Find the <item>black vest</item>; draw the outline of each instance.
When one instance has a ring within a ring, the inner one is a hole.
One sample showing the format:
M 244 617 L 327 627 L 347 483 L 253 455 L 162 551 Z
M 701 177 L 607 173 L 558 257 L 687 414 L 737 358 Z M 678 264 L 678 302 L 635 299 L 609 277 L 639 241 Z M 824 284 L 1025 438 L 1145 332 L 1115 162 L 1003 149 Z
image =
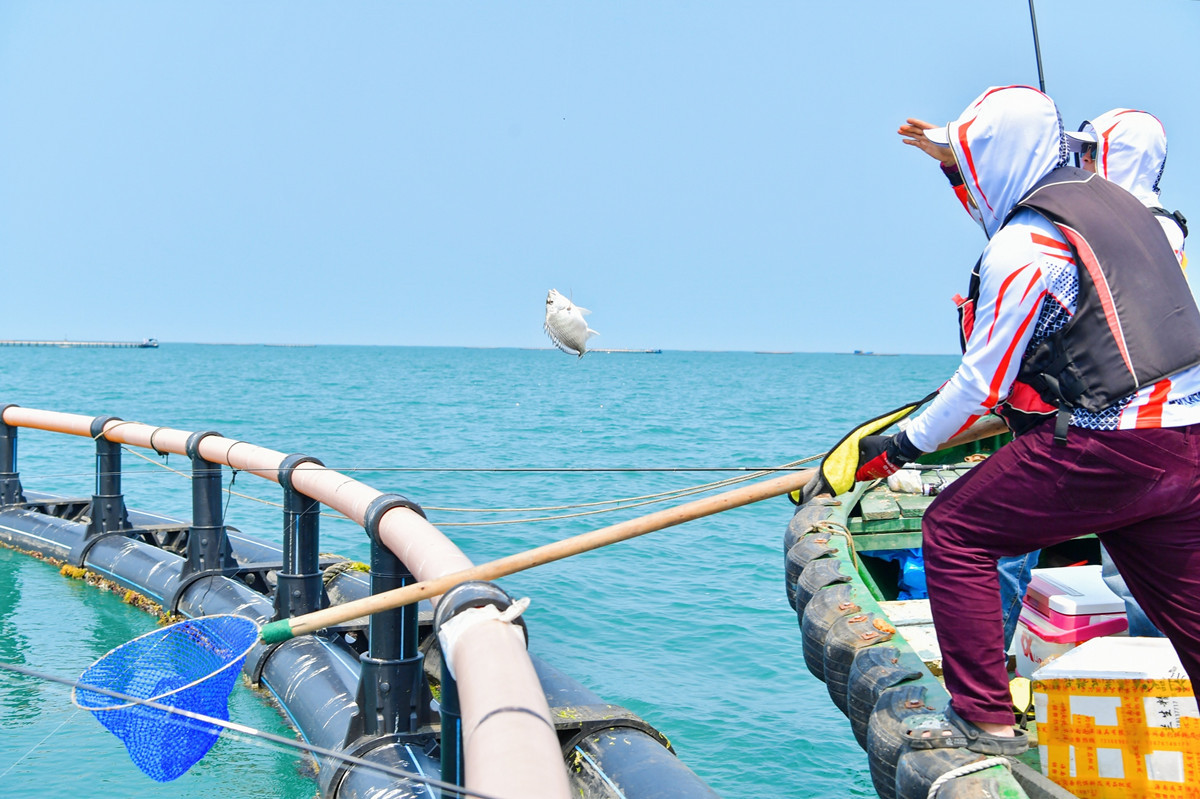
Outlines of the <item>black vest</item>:
M 1013 209 L 1030 208 L 1052 222 L 1066 238 L 1074 254 L 1080 283 L 1075 316 L 1061 329 L 1026 353 L 1019 378 L 1033 386 L 1046 402 L 1065 408 L 1079 407 L 1092 412 L 1104 410 L 1143 387 L 1200 363 L 1200 312 L 1167 239 L 1154 216 L 1136 197 L 1106 179 L 1073 167 L 1061 167 L 1043 178 Z
M 1016 435 L 1026 431 L 1059 410 L 1056 438 L 1065 438 L 1070 408 L 1080 407 L 1090 411 L 1101 411 L 1147 385 L 1200 363 L 1200 313 L 1168 241 L 1151 212 L 1132 195 L 1107 180 L 1075 168 L 1063 167 L 1044 177 L 1009 214 L 1009 220 L 1021 208 L 1029 208 L 1050 220 L 1067 239 L 1079 273 L 1079 292 L 1075 315 L 1064 327 L 1024 353 L 1022 366 L 1009 399 L 998 409 Z M 980 288 L 978 261 L 972 273 L 967 299 L 958 298 L 962 345 L 965 352 Z M 1050 406 L 1039 405 L 1032 392 Z

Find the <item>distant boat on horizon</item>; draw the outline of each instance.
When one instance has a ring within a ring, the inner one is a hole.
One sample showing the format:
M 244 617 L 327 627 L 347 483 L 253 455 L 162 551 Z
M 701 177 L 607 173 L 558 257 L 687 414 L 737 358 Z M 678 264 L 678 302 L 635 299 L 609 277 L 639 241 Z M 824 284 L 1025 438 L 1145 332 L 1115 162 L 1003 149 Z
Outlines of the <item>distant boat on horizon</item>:
M 623 353 L 646 354 L 662 354 L 663 349 L 637 349 L 615 348 L 594 348 L 587 351 L 595 353 Z

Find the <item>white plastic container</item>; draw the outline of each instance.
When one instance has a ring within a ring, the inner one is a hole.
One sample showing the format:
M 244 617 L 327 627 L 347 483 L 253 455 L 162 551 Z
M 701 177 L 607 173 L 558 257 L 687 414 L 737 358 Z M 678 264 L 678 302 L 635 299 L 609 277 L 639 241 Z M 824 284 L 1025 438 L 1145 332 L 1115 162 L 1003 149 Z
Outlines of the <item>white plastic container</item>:
M 1098 565 L 1081 566 L 1047 569 L 1034 569 L 1024 600 L 1025 604 L 1042 614 L 1057 626 L 1065 628 L 1091 623 L 1090 619 L 1079 621 L 1079 617 L 1125 613 L 1125 602 L 1111 590 L 1103 580 L 1102 567 Z
M 1051 569 L 1036 569 L 1025 596 L 1013 641 L 1017 674 L 1030 679 L 1036 670 L 1084 642 L 1098 637 L 1124 633 L 1128 628 L 1124 602 L 1103 583 L 1100 566 L 1081 566 Z
M 1189 681 L 1169 641 L 1159 638 L 1133 638 L 1125 637 L 1094 638 L 1067 652 L 1034 673 L 1033 684 L 1039 751 L 1043 774 L 1078 796 L 1102 799 L 1132 797 L 1183 797 L 1200 795 L 1200 713 Z

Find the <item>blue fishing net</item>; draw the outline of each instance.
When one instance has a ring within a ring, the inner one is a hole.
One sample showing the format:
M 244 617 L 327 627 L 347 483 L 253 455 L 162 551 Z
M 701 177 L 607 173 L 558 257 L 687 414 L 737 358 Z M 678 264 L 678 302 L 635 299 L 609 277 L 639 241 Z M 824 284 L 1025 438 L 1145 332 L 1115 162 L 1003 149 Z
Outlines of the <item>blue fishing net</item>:
M 86 689 L 84 685 L 150 701 L 224 721 L 228 720 L 228 698 L 239 674 L 241 664 L 258 639 L 258 625 L 252 620 L 238 616 L 221 615 L 192 619 L 160 629 L 116 647 L 91 665 L 81 676 L 71 698 L 76 705 L 87 710 L 124 743 L 134 763 L 151 778 L 163 782 L 176 779 L 201 759 L 218 739 L 222 726 Z

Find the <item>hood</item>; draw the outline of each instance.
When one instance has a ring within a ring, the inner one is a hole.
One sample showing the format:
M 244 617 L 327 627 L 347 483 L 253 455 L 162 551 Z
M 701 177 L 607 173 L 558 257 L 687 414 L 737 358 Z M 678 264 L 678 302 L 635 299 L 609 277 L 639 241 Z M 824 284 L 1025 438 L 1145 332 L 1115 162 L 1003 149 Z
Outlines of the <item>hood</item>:
M 1097 173 L 1137 196 L 1144 204 L 1154 206 L 1159 205 L 1159 185 L 1167 156 L 1167 140 L 1163 124 L 1152 114 L 1132 109 L 1114 109 L 1084 124 L 1081 130 L 1095 135 L 1097 143 L 1096 163 Z
M 974 205 L 971 214 L 990 238 L 1000 229 L 1012 208 L 1040 179 L 1054 169 L 1066 163 L 1067 147 L 1060 115 L 1052 99 L 1038 90 L 1027 86 L 991 87 L 973 101 L 959 117 L 930 138 L 936 141 L 942 139 L 953 151 L 967 191 Z

